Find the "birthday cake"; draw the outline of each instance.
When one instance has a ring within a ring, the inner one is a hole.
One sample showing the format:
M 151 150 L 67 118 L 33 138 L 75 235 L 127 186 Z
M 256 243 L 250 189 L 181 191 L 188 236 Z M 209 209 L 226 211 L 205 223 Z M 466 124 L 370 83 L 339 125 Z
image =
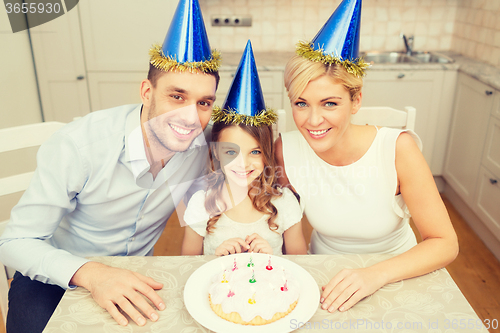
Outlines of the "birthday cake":
M 297 304 L 299 296 L 299 284 L 293 276 L 281 266 L 273 265 L 270 255 L 266 262 L 255 262 L 247 257 L 242 258 L 235 255 L 233 265 L 224 268 L 212 278 L 212 283 L 209 288 L 209 299 L 212 310 L 220 317 L 231 322 L 244 325 L 262 325 L 271 323 L 289 314 Z

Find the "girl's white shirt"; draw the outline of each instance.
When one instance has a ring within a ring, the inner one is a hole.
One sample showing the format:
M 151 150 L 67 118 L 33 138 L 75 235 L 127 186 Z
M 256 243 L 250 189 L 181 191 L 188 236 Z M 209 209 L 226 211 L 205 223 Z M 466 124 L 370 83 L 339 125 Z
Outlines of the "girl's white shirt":
M 287 188 L 280 189 L 283 195 L 271 201 L 278 211 L 277 217 L 274 222 L 278 225 L 278 229 L 274 231 L 270 229 L 268 223 L 269 215 L 264 215 L 255 222 L 247 223 L 242 223 L 231 219 L 223 213 L 215 225 L 215 229 L 211 233 L 207 233 L 206 229 L 209 218 L 209 214 L 205 208 L 206 191 L 201 190 L 195 193 L 190 200 L 184 215 L 184 222 L 196 232 L 204 238 L 203 246 L 205 255 L 214 254 L 218 246 L 222 244 L 225 240 L 233 238 L 240 238 L 244 240 L 246 236 L 256 233 L 267 241 L 273 249 L 273 254 L 278 255 L 282 254 L 283 237 L 282 234 L 289 228 L 302 220 L 302 212 L 299 204 L 293 193 Z

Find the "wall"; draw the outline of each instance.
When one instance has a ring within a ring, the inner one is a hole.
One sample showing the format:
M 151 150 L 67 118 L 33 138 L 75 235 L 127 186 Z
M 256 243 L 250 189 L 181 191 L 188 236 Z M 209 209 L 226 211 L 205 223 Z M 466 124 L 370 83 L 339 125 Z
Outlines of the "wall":
M 341 0 L 199 0 L 203 13 L 212 47 L 225 51 L 233 51 L 240 52 L 244 47 L 247 39 L 251 39 L 255 51 L 293 51 L 298 40 L 311 40 L 330 16 L 338 5 Z M 459 0 L 363 0 L 360 47 L 361 51 L 376 50 L 401 50 L 405 47 L 400 35 L 401 31 L 407 35 L 415 35 L 415 50 L 447 50 L 451 48 L 456 11 Z M 211 15 L 229 14 L 233 15 L 246 14 L 252 15 L 253 23 L 252 27 L 212 27 L 210 23 Z
M 0 57 L 0 128 L 15 126 L 26 124 L 41 122 L 41 112 L 39 103 L 33 64 L 27 31 L 12 33 L 6 11 L 0 9 L 0 44 L 1 48 Z
M 452 44 L 452 50 L 456 51 L 468 57 L 479 60 L 500 68 L 500 21 L 498 18 L 500 15 L 500 0 L 460 0 L 458 4 L 456 22 L 455 33 Z

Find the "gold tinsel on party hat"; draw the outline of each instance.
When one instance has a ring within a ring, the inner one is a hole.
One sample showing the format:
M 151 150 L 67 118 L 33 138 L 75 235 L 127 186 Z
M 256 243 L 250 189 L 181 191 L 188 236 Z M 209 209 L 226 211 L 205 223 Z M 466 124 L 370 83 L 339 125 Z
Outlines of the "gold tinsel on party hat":
M 215 50 L 212 51 L 212 59 L 204 61 L 196 62 L 192 62 L 180 63 L 176 60 L 169 56 L 164 55 L 161 47 L 157 43 L 149 50 L 150 59 L 150 63 L 158 69 L 164 71 L 168 71 L 173 69 L 181 71 L 186 71 L 193 72 L 197 71 L 208 72 L 213 72 L 217 71 L 220 66 L 221 56 L 219 51 Z
M 297 45 L 296 52 L 297 54 L 314 62 L 321 62 L 327 65 L 336 64 L 343 66 L 347 71 L 349 73 L 357 76 L 358 77 L 365 77 L 365 71 L 370 65 L 361 58 L 357 58 L 353 60 L 343 60 L 339 57 L 334 56 L 329 54 L 324 54 L 324 51 L 321 49 L 313 49 L 312 43 L 302 42 L 298 42 Z
M 254 126 L 269 125 L 276 123 L 278 117 L 274 110 L 269 108 L 263 110 L 257 115 L 251 116 L 238 113 L 236 110 L 228 109 L 224 110 L 220 107 L 217 106 L 213 108 L 212 119 L 214 123 L 221 122 L 228 124 L 242 124 Z

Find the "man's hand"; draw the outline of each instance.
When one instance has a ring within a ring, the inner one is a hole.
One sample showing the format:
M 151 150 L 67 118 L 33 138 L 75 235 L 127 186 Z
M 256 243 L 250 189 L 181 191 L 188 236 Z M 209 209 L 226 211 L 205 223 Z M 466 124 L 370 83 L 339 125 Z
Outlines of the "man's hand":
M 246 237 L 245 241 L 249 244 L 250 244 L 249 252 L 264 253 L 269 254 L 273 254 L 273 252 L 272 248 L 266 240 L 256 233 L 253 233 L 253 234 Z
M 226 255 L 231 254 L 246 252 L 249 248 L 249 246 L 247 242 L 240 238 L 233 238 L 226 240 L 220 245 L 219 245 L 215 251 L 215 255 L 222 256 Z
M 121 325 L 125 326 L 129 323 L 124 315 L 119 311 L 118 307 L 140 326 L 144 326 L 146 322 L 144 315 L 153 321 L 157 321 L 159 317 L 156 311 L 149 304 L 144 297 L 146 297 L 160 310 L 165 310 L 165 304 L 155 291 L 161 289 L 163 285 L 144 275 L 124 269 L 111 267 L 95 262 L 88 262 L 77 271 L 70 282 L 71 284 L 83 287 L 90 291 L 95 301 L 102 307 L 107 310 L 116 321 Z M 141 311 L 139 312 L 136 307 Z

